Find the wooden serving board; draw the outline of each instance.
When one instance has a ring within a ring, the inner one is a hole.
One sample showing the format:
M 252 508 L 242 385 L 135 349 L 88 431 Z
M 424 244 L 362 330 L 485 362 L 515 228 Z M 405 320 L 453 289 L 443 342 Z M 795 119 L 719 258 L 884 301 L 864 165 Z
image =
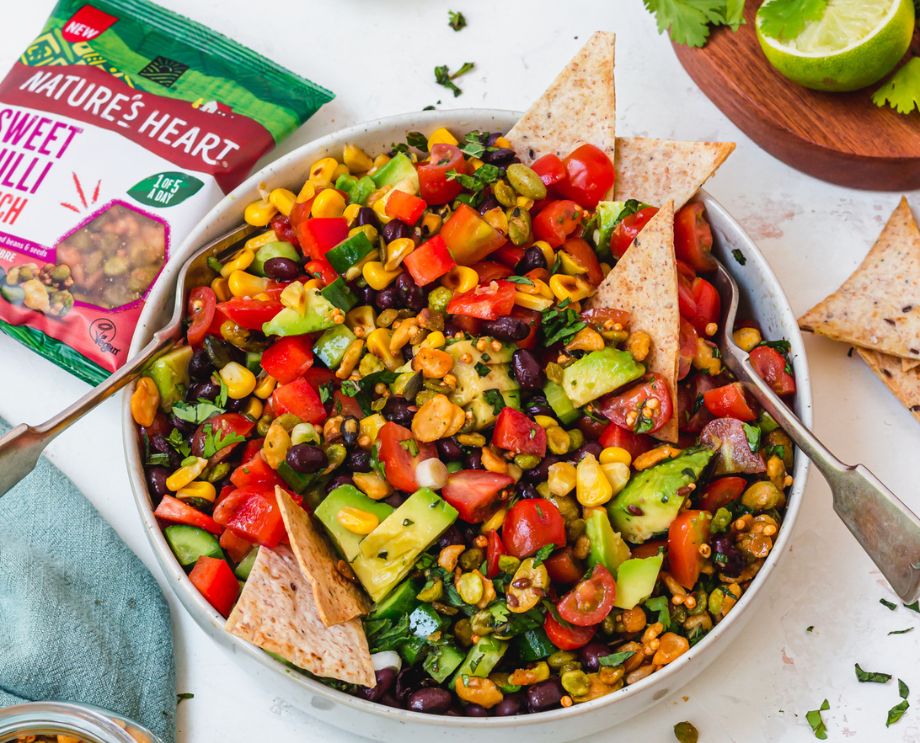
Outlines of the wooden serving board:
M 762 52 L 754 30 L 754 17 L 758 3 L 748 1 L 745 13 L 746 23 L 736 33 L 725 27 L 716 30 L 702 49 L 673 44 L 678 59 L 698 86 L 734 123 L 763 148 L 792 167 L 823 180 L 854 188 L 901 191 L 920 188 L 920 112 L 902 115 L 889 108 L 879 108 L 872 103 L 871 94 L 881 84 L 851 93 L 827 93 L 806 89 L 786 79 L 771 67 Z

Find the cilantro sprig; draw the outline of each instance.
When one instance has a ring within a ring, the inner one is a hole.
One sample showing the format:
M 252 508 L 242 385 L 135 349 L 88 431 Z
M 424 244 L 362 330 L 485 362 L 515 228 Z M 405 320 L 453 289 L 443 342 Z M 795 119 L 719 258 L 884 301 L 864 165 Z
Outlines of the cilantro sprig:
M 920 57 L 915 57 L 906 63 L 881 87 L 873 94 L 872 99 L 876 106 L 882 107 L 886 105 L 894 109 L 901 114 L 907 115 L 915 111 L 920 111 Z
M 643 0 L 646 8 L 655 15 L 659 33 L 667 31 L 675 42 L 695 47 L 703 46 L 708 39 L 712 26 L 728 25 L 734 31 L 744 23 L 743 13 L 744 9 L 744 0 Z
M 817 710 L 809 710 L 806 714 L 806 719 L 810 726 L 816 738 L 822 740 L 826 740 L 828 736 L 826 727 L 821 713 L 830 709 L 829 701 L 825 699 Z
M 459 31 L 467 26 L 467 20 L 462 12 L 448 10 L 449 20 L 448 25 L 455 31 Z
M 568 307 L 570 300 L 565 300 L 556 306 L 542 311 L 542 321 L 541 325 L 547 347 L 559 342 L 566 342 L 587 325 L 576 312 Z
M 472 62 L 465 62 L 454 72 L 450 72 L 448 65 L 440 65 L 434 68 L 435 81 L 440 85 L 452 91 L 454 97 L 461 95 L 463 91 L 453 81 L 472 70 L 476 65 Z
M 761 33 L 784 42 L 795 38 L 804 30 L 808 23 L 820 20 L 823 16 L 827 6 L 827 0 L 773 0 L 763 6 L 759 13 Z

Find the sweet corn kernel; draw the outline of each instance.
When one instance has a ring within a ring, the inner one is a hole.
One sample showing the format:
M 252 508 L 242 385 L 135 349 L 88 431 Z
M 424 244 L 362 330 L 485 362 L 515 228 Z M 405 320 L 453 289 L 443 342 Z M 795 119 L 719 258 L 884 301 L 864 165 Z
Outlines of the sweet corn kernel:
M 622 462 L 601 463 L 601 467 L 612 488 L 613 496 L 617 495 L 626 485 L 631 477 L 630 467 Z
M 178 498 L 182 500 L 199 499 L 212 503 L 215 501 L 217 493 L 213 484 L 205 481 L 194 481 L 179 489 L 176 494 Z
M 363 473 L 357 472 L 352 475 L 353 482 L 356 486 L 369 497 L 374 500 L 382 500 L 392 493 L 392 489 L 387 481 L 375 472 L 371 472 Z
M 334 218 L 343 216 L 346 205 L 345 199 L 340 192 L 331 188 L 326 188 L 318 193 L 313 202 L 311 209 L 311 216 L 315 218 Z
M 438 349 L 443 347 L 446 342 L 446 338 L 443 332 L 439 331 L 434 331 L 429 333 L 420 346 Z
M 249 203 L 244 210 L 244 219 L 247 224 L 258 227 L 264 227 L 268 225 L 273 217 L 277 212 L 277 208 L 269 202 L 262 200 Z
M 227 262 L 221 267 L 221 275 L 226 278 L 230 276 L 235 271 L 244 270 L 250 266 L 255 257 L 255 251 L 245 247 L 239 251 Z
M 421 232 L 424 237 L 429 237 L 438 232 L 442 224 L 442 217 L 435 213 L 429 211 L 424 214 L 421 225 Z
M 333 172 L 332 182 L 335 183 L 340 176 L 350 174 L 350 170 L 347 165 L 343 163 L 339 163 Z
M 532 208 L 534 204 L 534 200 L 523 196 L 517 196 L 515 200 L 515 205 L 520 208 L 528 210 Z
M 237 362 L 231 361 L 219 370 L 219 377 L 224 381 L 227 386 L 227 393 L 230 398 L 235 399 L 242 399 L 250 395 L 254 390 L 256 386 L 256 377 L 251 371 Z
M 507 513 L 507 509 L 503 507 L 499 509 L 482 524 L 481 529 L 482 534 L 491 531 L 497 531 L 502 525 Z
M 355 221 L 361 208 L 361 204 L 353 203 L 346 206 L 343 215 L 349 224 L 350 225 Z
M 571 444 L 571 440 L 568 432 L 559 425 L 555 425 L 546 429 L 548 446 L 552 453 L 559 455 L 565 454 L 569 451 Z
M 563 301 L 567 299 L 571 302 L 576 302 L 588 297 L 593 293 L 593 288 L 584 280 L 578 277 L 570 276 L 562 274 L 555 274 L 549 278 L 549 285 L 554 295 L 559 301 Z
M 307 293 L 305 285 L 295 280 L 284 288 L 279 296 L 279 300 L 284 307 L 292 309 L 302 314 L 305 310 L 307 298 Z
M 292 445 L 290 434 L 280 422 L 277 418 L 270 426 L 262 444 L 261 452 L 263 460 L 273 469 L 278 469 L 285 460 L 288 451 Z
M 601 464 L 622 463 L 628 467 L 632 462 L 632 456 L 626 449 L 614 446 L 610 446 L 603 449 L 600 453 L 599 460 Z
M 415 248 L 415 244 L 412 238 L 398 238 L 388 243 L 386 249 L 386 260 L 384 264 L 384 269 L 388 271 L 394 271 L 398 269 L 405 257 L 409 255 Z
M 268 230 L 247 240 L 244 244 L 244 247 L 255 252 L 262 246 L 271 242 L 275 242 L 279 239 L 274 230 Z
M 259 293 L 264 292 L 268 285 L 269 281 L 265 278 L 256 276 L 245 271 L 237 270 L 232 273 L 228 278 L 228 287 L 231 294 L 235 297 L 252 297 Z
M 478 273 L 472 268 L 465 266 L 456 266 L 442 277 L 440 283 L 447 288 L 457 293 L 462 293 L 471 290 L 476 287 L 479 281 Z
M 314 197 L 316 192 L 316 188 L 313 183 L 307 180 L 298 193 L 296 199 L 296 203 L 305 203 Z
M 762 336 L 758 329 L 750 327 L 744 327 L 733 332 L 733 341 L 746 352 L 750 352 L 763 341 Z
M 277 383 L 275 379 L 271 376 L 266 374 L 266 375 L 260 377 L 254 390 L 255 396 L 265 401 L 271 395 L 275 388 Z
M 227 279 L 221 276 L 218 276 L 211 281 L 210 287 L 214 292 L 218 301 L 221 302 L 229 300 L 231 297 Z
M 248 402 L 242 413 L 256 421 L 261 417 L 264 410 L 264 405 L 261 400 L 256 397 L 252 397 Z
M 390 344 L 393 332 L 386 328 L 377 328 L 368 336 L 366 345 L 368 352 L 379 358 L 391 372 L 403 364 L 402 356 L 396 356 L 390 349 Z
M 296 202 L 296 195 L 290 190 L 283 188 L 277 188 L 272 190 L 269 194 L 268 200 L 279 212 L 285 216 L 289 216 Z
M 333 182 L 335 171 L 339 164 L 338 161 L 331 157 L 325 157 L 315 162 L 310 168 L 308 180 L 315 188 L 319 189 L 328 188 Z
M 343 151 L 343 161 L 353 173 L 361 173 L 366 172 L 372 168 L 374 164 L 373 160 L 358 146 L 351 144 L 345 144 Z
M 363 418 L 360 422 L 360 435 L 368 437 L 370 445 L 375 443 L 380 430 L 387 421 L 380 413 L 376 413 Z
M 448 129 L 442 127 L 435 130 L 428 139 L 429 150 L 436 144 L 441 144 L 458 145 L 458 141 Z
M 146 377 L 139 377 L 135 389 L 131 396 L 130 403 L 130 408 L 133 420 L 137 425 L 147 427 L 153 425 L 160 403 L 160 395 L 157 387 L 152 378 Z
M 547 429 L 551 427 L 559 425 L 557 420 L 551 416 L 545 415 L 536 415 L 534 419 L 542 428 Z
M 537 295 L 530 294 L 520 291 L 515 291 L 515 304 L 524 308 L 533 310 L 542 311 L 547 309 L 552 306 L 554 300 Z
M 372 289 L 379 291 L 385 288 L 396 279 L 397 276 L 401 273 L 400 269 L 389 271 L 385 269 L 384 264 L 379 261 L 371 261 L 363 265 L 362 271 L 362 275 Z
M 350 532 L 355 534 L 362 535 L 368 534 L 376 528 L 379 523 L 379 519 L 376 515 L 355 507 L 344 506 L 336 513 L 336 519 L 341 526 Z
M 192 482 L 204 471 L 208 464 L 208 460 L 197 456 L 192 463 L 181 467 L 174 471 L 166 480 L 166 486 L 170 491 L 177 492 Z
M 383 194 L 373 202 L 371 207 L 381 224 L 387 224 L 393 218 L 386 214 L 386 194 Z
M 510 149 L 513 145 L 505 136 L 501 136 L 496 139 L 494 145 L 497 147 Z
M 578 462 L 577 469 L 576 498 L 583 507 L 596 507 L 606 504 L 613 496 L 613 488 L 604 471 L 594 455 L 589 453 Z
M 571 492 L 576 486 L 577 476 L 576 467 L 572 464 L 568 462 L 557 462 L 548 467 L 548 486 L 551 494 L 559 497 L 564 496 Z

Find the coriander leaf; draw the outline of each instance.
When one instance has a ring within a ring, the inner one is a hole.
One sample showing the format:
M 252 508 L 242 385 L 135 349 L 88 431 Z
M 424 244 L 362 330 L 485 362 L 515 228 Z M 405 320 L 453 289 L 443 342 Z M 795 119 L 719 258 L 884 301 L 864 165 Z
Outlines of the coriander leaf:
M 522 276 L 513 275 L 511 276 L 505 277 L 505 281 L 516 284 L 526 285 L 533 286 L 534 282 L 530 279 L 526 277 Z
M 179 401 L 173 404 L 172 413 L 181 420 L 197 425 L 202 423 L 213 416 L 225 412 L 222 408 L 209 401 L 204 400 L 197 403 L 188 403 L 183 401 Z
M 505 406 L 504 398 L 499 390 L 495 389 L 484 390 L 482 394 L 484 400 L 492 406 L 493 412 L 497 416 Z
M 760 30 L 767 36 L 783 41 L 788 41 L 799 36 L 809 23 L 820 20 L 824 15 L 827 5 L 827 0 L 773 0 L 763 5 L 758 12 Z
M 457 180 L 465 189 L 477 193 L 483 189 L 488 185 L 498 180 L 502 175 L 501 169 L 496 166 L 489 164 L 484 164 L 471 175 L 464 174 L 454 170 L 447 171 L 447 180 Z
M 214 431 L 212 425 L 208 424 L 204 426 L 204 445 L 202 455 L 205 458 L 209 458 L 222 449 L 237 443 L 245 441 L 245 437 L 233 432 L 224 432 L 220 430 Z
M 903 680 L 899 678 L 898 680 L 899 696 L 903 699 L 907 699 L 909 695 L 909 688 Z
M 648 599 L 645 602 L 645 606 L 652 611 L 658 611 L 657 621 L 663 625 L 664 630 L 668 630 L 670 626 L 670 620 L 669 601 L 666 596 L 661 596 Z
M 858 663 L 855 666 L 855 673 L 858 681 L 864 683 L 868 682 L 877 683 L 886 683 L 893 677 L 889 674 L 877 672 L 868 672 L 863 670 Z
M 756 452 L 759 450 L 761 441 L 762 433 L 761 429 L 757 426 L 746 423 L 743 423 L 743 428 L 750 448 L 752 452 Z
M 410 456 L 414 457 L 419 454 L 419 449 L 418 444 L 414 438 L 411 438 L 400 441 L 399 444 Z
M 478 158 L 488 150 L 492 149 L 483 143 L 487 135 L 479 131 L 471 131 L 466 134 L 460 148 L 463 153 L 469 156 Z
M 826 726 L 821 715 L 821 711 L 827 711 L 830 707 L 826 698 L 817 710 L 811 710 L 806 713 L 806 719 L 810 726 L 816 738 L 822 740 L 826 740 L 828 736 Z
M 175 428 L 171 430 L 169 435 L 166 440 L 172 448 L 184 457 L 190 456 L 190 446 L 178 429 Z
M 364 626 L 371 653 L 379 652 L 396 649 L 399 645 L 413 637 L 409 625 L 409 615 L 407 613 L 400 616 L 398 620 L 388 619 L 366 620 Z
M 464 62 L 455 72 L 451 73 L 447 65 L 441 65 L 434 68 L 435 79 L 438 84 L 452 91 L 454 97 L 459 96 L 463 91 L 452 81 L 472 70 L 475 66 L 473 62 Z
M 177 705 L 183 701 L 195 698 L 195 694 L 190 692 L 184 692 L 182 693 L 177 693 L 176 697 L 177 699 Z
M 892 611 L 896 610 L 897 607 L 896 604 L 883 598 L 878 601 L 885 607 Z
M 872 99 L 876 106 L 882 107 L 886 104 L 901 114 L 907 115 L 916 110 L 920 111 L 920 57 L 914 57 L 905 64 L 880 88 L 873 94 Z
M 811 633 L 812 633 L 814 629 L 814 625 L 809 625 L 811 626 L 806 627 L 806 632 Z
M 546 347 L 550 346 L 558 342 L 566 342 L 587 325 L 574 310 L 560 304 L 543 311 L 541 325 Z
M 909 707 L 909 702 L 905 699 L 893 707 L 888 712 L 886 722 L 886 727 L 889 727 L 899 721 Z
M 789 341 L 784 339 L 776 340 L 762 341 L 757 346 L 765 346 L 773 349 L 785 356 L 791 351 L 791 345 Z
M 320 400 L 324 405 L 332 396 L 332 384 L 330 381 L 319 386 L 318 390 L 319 394 Z
M 746 265 L 746 258 L 741 250 L 736 248 L 732 250 L 732 255 L 738 264 L 743 266 Z
M 904 629 L 891 631 L 886 634 L 890 635 L 896 635 L 905 634 L 913 631 L 914 627 L 910 627 Z
M 616 667 L 623 664 L 627 660 L 635 654 L 635 651 L 623 651 L 599 657 L 598 662 L 601 666 Z
M 462 12 L 448 10 L 449 18 L 449 25 L 454 31 L 458 31 L 467 26 L 467 22 Z
M 727 0 L 724 15 L 723 23 L 731 28 L 732 31 L 737 31 L 739 27 L 745 23 L 744 15 L 744 0 Z
M 723 19 L 724 0 L 643 0 L 645 7 L 655 15 L 659 33 L 669 32 L 673 41 L 695 47 L 702 47 L 708 38 L 710 31 L 709 24 L 720 24 Z
M 424 134 L 414 131 L 407 134 L 406 139 L 408 145 L 423 151 L 428 151 L 428 141 Z
M 533 561 L 534 567 L 541 565 L 552 553 L 555 548 L 555 544 L 550 543 L 540 548 L 534 556 Z
M 474 368 L 477 373 L 479 377 L 485 377 L 492 371 L 486 364 L 477 362 L 474 366 Z
M 920 599 L 910 604 L 901 604 L 906 608 L 915 612 L 920 613 Z

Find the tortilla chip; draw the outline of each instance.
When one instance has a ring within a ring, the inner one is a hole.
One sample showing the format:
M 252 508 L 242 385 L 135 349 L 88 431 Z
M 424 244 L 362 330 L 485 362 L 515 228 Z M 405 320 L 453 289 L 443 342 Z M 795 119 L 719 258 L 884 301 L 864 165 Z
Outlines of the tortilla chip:
M 355 584 L 344 577 L 336 568 L 337 558 L 325 538 L 314 525 L 312 518 L 304 509 L 297 505 L 287 492 L 276 486 L 276 496 L 292 550 L 303 574 L 311 585 L 318 615 L 326 626 L 337 625 L 363 615 L 369 611 L 369 602 Z
M 680 321 L 678 305 L 678 279 L 674 249 L 674 204 L 669 201 L 664 204 L 638 235 L 601 284 L 588 304 L 593 307 L 603 307 L 627 310 L 632 315 L 631 330 L 645 331 L 652 338 L 652 348 L 649 358 L 644 362 L 648 371 L 660 373 L 668 383 L 671 393 L 673 414 L 669 422 L 653 435 L 661 440 L 676 444 L 678 436 L 677 413 L 677 380 L 680 340 Z
M 916 369 L 906 373 L 902 368 L 901 360 L 897 357 L 857 347 L 857 351 L 860 356 L 889 388 L 908 410 L 920 421 L 920 370 Z
M 291 550 L 283 545 L 272 550 L 264 547 L 260 549 L 242 593 L 226 624 L 227 631 L 318 676 L 371 687 L 375 686 L 375 673 L 362 623 L 356 619 L 327 628 L 320 618 L 308 582 L 302 573 Z
M 551 153 L 564 157 L 581 144 L 590 143 L 605 151 L 610 158 L 614 158 L 616 141 L 615 130 L 614 52 L 616 35 L 606 32 L 595 32 L 561 72 L 550 86 L 506 135 L 521 160 L 528 164 L 540 156 Z
M 909 372 L 919 367 L 920 367 L 920 360 L 901 358 L 901 367 L 903 372 Z
M 799 320 L 800 327 L 842 342 L 908 359 L 920 359 L 920 232 L 906 199 L 903 196 L 877 241 L 863 261 L 838 290 L 803 315 Z
M 672 200 L 676 210 L 683 206 L 715 172 L 736 147 L 734 143 L 679 141 L 635 137 L 617 139 L 614 159 L 616 176 L 614 200 L 634 199 L 653 205 L 660 205 Z

